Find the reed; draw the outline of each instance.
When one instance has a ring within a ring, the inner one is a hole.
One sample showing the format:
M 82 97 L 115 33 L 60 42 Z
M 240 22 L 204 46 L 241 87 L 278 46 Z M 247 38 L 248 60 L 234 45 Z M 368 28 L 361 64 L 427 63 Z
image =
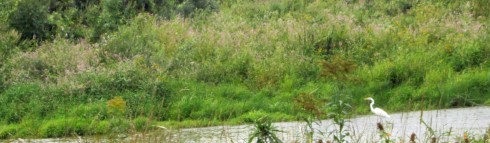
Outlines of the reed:
M 489 92 L 490 82 L 490 35 L 488 14 L 484 12 L 490 9 L 486 0 L 460 1 L 432 0 L 428 1 L 399 0 L 387 2 L 348 0 L 330 1 L 308 0 L 227 1 L 223 0 L 184 0 L 172 1 L 150 0 L 138 1 L 96 0 L 82 4 L 77 0 L 39 2 L 35 0 L 2 0 L 0 8 L 0 138 L 27 138 L 124 134 L 152 130 L 153 125 L 164 125 L 169 128 L 178 128 L 244 124 L 265 114 L 273 121 L 299 121 L 308 116 L 317 119 L 335 118 L 341 133 L 334 134 L 340 142 L 346 134 L 345 121 L 352 115 L 363 115 L 369 112 L 361 99 L 367 95 L 374 95 L 388 112 L 413 111 L 481 105 L 490 105 Z M 329 116 L 325 108 L 338 109 Z M 418 135 L 420 141 L 426 135 Z M 336 104 L 324 104 L 331 101 Z

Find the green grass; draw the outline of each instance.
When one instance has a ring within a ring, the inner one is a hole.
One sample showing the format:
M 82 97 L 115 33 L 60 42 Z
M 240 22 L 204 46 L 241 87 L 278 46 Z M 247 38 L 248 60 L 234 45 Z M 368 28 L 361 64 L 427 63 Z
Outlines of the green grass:
M 368 113 L 368 105 L 362 99 L 368 96 L 375 97 L 377 105 L 391 112 L 425 109 L 433 109 L 483 105 L 489 105 L 490 99 L 490 44 L 488 15 L 480 11 L 490 9 L 483 1 L 460 2 L 399 0 L 387 2 L 373 1 L 365 3 L 358 1 L 271 0 L 261 1 L 217 2 L 217 11 L 198 11 L 185 19 L 178 15 L 164 16 L 154 13 L 132 13 L 122 21 L 114 21 L 105 27 L 95 17 L 94 24 L 82 24 L 91 21 L 91 13 L 108 6 L 95 6 L 82 13 L 84 21 L 74 17 L 72 23 L 53 23 L 58 26 L 77 25 L 85 28 L 71 30 L 79 33 L 78 38 L 59 36 L 71 31 L 59 31 L 57 36 L 39 43 L 35 40 L 21 40 L 23 35 L 8 25 L 9 21 L 3 19 L 16 9 L 1 10 L 0 40 L 0 138 L 31 137 L 55 137 L 79 135 L 93 135 L 145 131 L 155 124 L 176 128 L 228 124 L 242 124 L 266 115 L 273 121 L 302 120 L 305 113 L 300 107 L 310 104 L 324 111 L 329 111 L 326 105 L 336 95 L 349 96 L 353 115 Z M 301 105 L 294 100 L 306 94 L 319 101 Z M 61 11 L 56 13 L 48 13 L 48 17 L 55 18 L 63 14 L 73 16 L 73 11 Z M 103 15 L 107 19 L 118 15 L 110 11 L 104 11 Z M 112 106 L 116 97 L 125 106 Z M 33 124 L 27 129 L 21 126 Z M 327 118 L 325 113 L 319 118 Z

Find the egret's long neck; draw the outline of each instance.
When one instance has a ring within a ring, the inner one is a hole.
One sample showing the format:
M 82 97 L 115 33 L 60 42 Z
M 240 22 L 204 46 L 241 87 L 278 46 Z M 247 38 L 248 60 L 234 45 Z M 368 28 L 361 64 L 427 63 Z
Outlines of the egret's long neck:
M 370 108 L 372 112 L 373 110 L 374 100 L 371 99 L 371 101 Z

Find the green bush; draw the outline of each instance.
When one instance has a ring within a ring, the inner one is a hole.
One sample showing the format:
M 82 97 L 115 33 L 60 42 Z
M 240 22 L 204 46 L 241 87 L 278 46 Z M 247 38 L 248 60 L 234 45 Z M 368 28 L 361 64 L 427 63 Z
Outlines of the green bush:
M 134 20 L 129 26 L 123 26 L 121 30 L 118 31 L 111 35 L 111 37 L 103 48 L 109 53 L 116 54 L 117 58 L 130 59 L 137 55 L 144 56 L 144 58 L 149 58 L 163 48 L 163 43 L 160 42 L 159 35 L 155 30 L 158 30 L 154 26 L 156 19 L 146 14 L 142 14 L 137 17 Z
M 16 54 L 18 50 L 17 51 L 16 43 L 20 37 L 15 31 L 3 31 L 2 27 L 0 22 L 0 33 L 4 33 L 0 35 L 0 96 L 7 87 L 7 76 L 4 74 L 10 70 L 2 68 L 7 64 L 8 59 Z
M 16 44 L 20 37 L 17 32 L 13 31 L 2 31 L 1 26 L 0 27 L 0 32 L 5 34 L 0 35 L 0 70 L 6 63 L 7 60 L 17 52 L 17 48 Z
M 482 43 L 478 42 L 480 41 L 475 41 L 474 43 L 470 43 L 461 47 L 454 51 L 449 52 L 447 57 L 448 61 L 452 66 L 455 71 L 460 72 L 461 72 L 469 68 L 478 67 L 479 67 L 488 60 L 488 58 L 490 55 L 490 48 Z
M 15 11 L 9 15 L 9 26 L 13 28 L 21 33 L 21 40 L 35 39 L 39 42 L 44 40 L 48 40 L 53 38 L 55 34 L 52 30 L 56 27 L 48 21 L 48 16 L 47 5 L 43 1 L 33 0 L 21 0 L 18 4 Z
M 48 17 L 49 24 L 50 23 L 51 23 L 56 26 L 53 30 L 53 32 L 59 37 L 76 40 L 79 39 L 83 38 L 87 35 L 89 31 L 84 27 L 86 27 L 83 23 L 83 19 L 80 15 L 80 11 L 78 9 L 71 7 L 65 8 L 67 9 L 52 12 Z
M 89 125 L 89 132 L 94 135 L 103 134 L 105 134 L 110 133 L 111 129 L 111 126 L 109 121 L 105 120 L 99 121 L 100 120 L 96 120 Z
M 128 132 L 131 128 L 130 129 L 131 125 L 130 122 L 124 119 L 120 119 L 114 118 L 115 119 L 110 119 L 109 122 L 110 129 L 110 133 L 116 133 L 116 134 Z
M 218 3 L 213 0 L 177 0 L 178 5 L 177 6 L 177 11 L 185 17 L 187 17 L 191 16 L 197 12 L 214 11 L 218 9 L 217 4 Z
M 60 81 L 60 77 L 71 75 L 76 75 L 94 69 L 99 62 L 99 58 L 97 56 L 98 52 L 90 46 L 86 45 L 87 43 L 82 42 L 76 45 L 71 43 L 67 40 L 61 39 L 55 39 L 52 43 L 48 43 L 43 45 L 38 49 L 32 52 L 21 53 L 17 56 L 13 57 L 6 61 L 4 73 L 7 75 L 8 79 L 11 83 L 32 81 L 36 80 L 45 82 Z
M 13 137 L 17 134 L 17 131 L 19 127 L 18 125 L 2 125 L 4 126 L 0 126 L 0 139 L 7 139 Z
M 80 89 L 82 94 L 93 95 L 98 95 L 96 96 L 81 96 L 86 98 L 80 99 L 86 101 L 90 98 L 94 98 L 99 99 L 103 98 L 107 99 L 113 96 L 118 96 L 116 95 L 111 95 L 111 93 L 118 93 L 126 91 L 135 91 L 147 89 L 152 89 L 147 86 L 152 83 L 149 78 L 146 72 L 141 68 L 137 68 L 136 64 L 130 63 L 122 62 L 114 65 L 116 69 L 111 69 L 114 71 L 103 70 L 96 72 L 89 72 L 81 74 L 76 78 L 83 83 L 88 83 L 84 87 Z
M 9 19 L 9 15 L 15 10 L 16 5 L 16 1 L 12 1 L 14 0 L 10 1 L 2 1 L 2 3 L 0 5 L 0 29 L 5 28 L 2 26 L 8 26 L 3 24 L 8 24 L 7 20 Z
M 144 131 L 148 129 L 148 127 L 150 127 L 152 123 L 151 122 L 148 118 L 144 117 L 138 117 L 133 120 L 133 124 L 136 131 Z
M 127 108 L 126 116 L 127 116 L 132 119 L 138 117 L 142 116 L 145 117 L 152 117 L 152 119 L 162 121 L 162 120 L 166 120 L 168 118 L 168 114 L 167 110 L 171 100 L 169 96 L 170 95 L 164 94 L 163 95 L 141 92 L 135 93 L 133 92 L 123 93 L 122 95 L 126 102 Z
M 158 15 L 166 19 L 174 17 L 176 13 L 179 13 L 186 17 L 193 15 L 196 13 L 200 13 L 211 11 L 215 11 L 217 8 L 217 3 L 212 0 L 179 0 L 175 1 L 155 0 L 130 0 L 126 1 L 114 0 L 105 0 L 100 3 L 101 12 L 100 16 L 96 21 L 94 25 L 94 29 L 93 33 L 91 37 L 93 41 L 99 40 L 103 34 L 118 30 L 120 26 L 130 23 L 133 19 L 133 18 L 141 13 L 150 13 Z M 97 13 L 91 13 L 94 14 L 99 14 Z
M 89 125 L 87 121 L 79 119 L 73 118 L 61 118 L 63 119 L 50 120 L 40 127 L 39 132 L 40 136 L 49 138 L 58 137 L 68 136 L 77 135 L 84 135 L 88 133 L 88 131 Z
M 470 2 L 472 2 L 472 10 L 473 12 L 475 17 L 476 17 L 482 16 L 488 18 L 488 16 L 490 16 L 488 12 L 484 12 L 490 10 L 490 3 L 486 2 L 488 1 L 482 0 L 474 0 Z
M 72 112 L 68 113 L 73 117 L 78 117 L 86 119 L 103 120 L 108 118 L 109 116 L 107 106 L 104 104 L 106 103 L 96 102 L 98 103 L 88 104 L 83 104 L 76 107 L 70 110 Z
M 30 113 L 30 111 L 35 110 L 29 106 L 30 101 L 35 95 L 40 93 L 40 88 L 38 84 L 23 84 L 21 85 L 17 85 L 7 89 L 0 97 L 0 106 L 2 109 L 0 112 L 0 121 L 6 122 L 7 124 L 12 123 L 18 123 L 26 116 L 32 113 Z

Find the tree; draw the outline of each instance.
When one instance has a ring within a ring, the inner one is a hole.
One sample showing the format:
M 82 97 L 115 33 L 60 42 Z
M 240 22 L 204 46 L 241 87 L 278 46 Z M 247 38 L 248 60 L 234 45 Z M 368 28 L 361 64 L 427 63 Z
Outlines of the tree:
M 24 40 L 31 39 L 35 39 L 39 42 L 47 39 L 51 39 L 54 37 L 52 32 L 55 27 L 53 24 L 49 23 L 48 18 L 48 9 L 45 2 L 44 4 L 42 1 L 36 0 L 23 0 L 18 3 L 16 9 L 13 13 L 9 15 L 9 26 L 21 33 L 21 39 Z

